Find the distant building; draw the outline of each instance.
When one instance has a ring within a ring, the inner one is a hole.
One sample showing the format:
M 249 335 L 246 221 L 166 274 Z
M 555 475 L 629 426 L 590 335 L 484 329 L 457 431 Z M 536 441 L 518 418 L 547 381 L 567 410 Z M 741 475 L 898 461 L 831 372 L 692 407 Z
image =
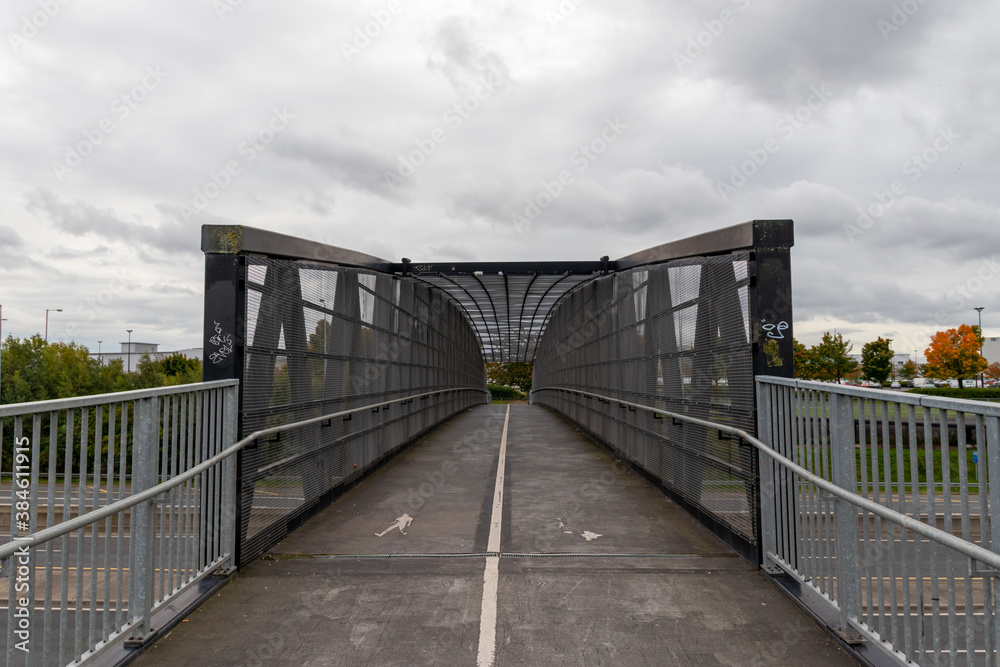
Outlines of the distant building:
M 985 337 L 983 345 L 983 356 L 989 364 L 1000 362 L 1000 337 Z
M 159 344 L 138 342 L 121 342 L 121 352 L 111 352 L 91 353 L 90 357 L 99 361 L 101 365 L 105 365 L 119 358 L 128 371 L 135 371 L 137 364 L 144 354 L 148 354 L 152 360 L 161 360 L 175 353 L 181 353 L 185 358 L 202 360 L 203 354 L 203 348 L 189 348 L 175 351 L 163 352 L 158 351 Z

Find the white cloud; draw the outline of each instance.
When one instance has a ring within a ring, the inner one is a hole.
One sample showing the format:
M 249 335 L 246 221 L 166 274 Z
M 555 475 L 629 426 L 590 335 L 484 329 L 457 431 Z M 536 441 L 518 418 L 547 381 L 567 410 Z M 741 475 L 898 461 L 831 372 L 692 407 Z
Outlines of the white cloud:
M 92 346 L 132 328 L 170 348 L 200 344 L 202 271 L 200 224 L 231 222 L 272 229 L 387 257 L 511 260 L 616 257 L 683 236 L 751 219 L 792 218 L 797 222 L 793 260 L 797 337 L 813 343 L 826 327 L 855 332 L 858 345 L 882 332 L 915 339 L 941 310 L 951 326 L 970 317 L 957 293 L 999 245 L 1000 45 L 994 35 L 1000 8 L 970 1 L 926 2 L 889 33 L 878 22 L 892 17 L 897 0 L 802 1 L 744 0 L 584 3 L 554 20 L 560 2 L 511 2 L 460 7 L 449 2 L 406 3 L 358 54 L 347 60 L 341 48 L 383 3 L 243 3 L 220 19 L 207 2 L 154 0 L 135 7 L 96 0 L 84 6 L 72 3 L 19 49 L 0 49 L 0 264 L 6 331 L 28 336 L 42 327 L 39 303 L 61 307 L 79 323 L 78 341 Z M 296 118 L 251 162 L 243 161 L 238 146 L 265 125 L 275 108 L 287 108 Z M 108 117 L 116 127 L 61 181 L 51 166 Z M 844 229 L 898 179 L 907 189 L 852 242 Z M 520 234 L 511 219 L 568 168 L 573 178 Z M 772 137 L 781 145 L 725 200 L 716 187 Z M 191 212 L 193 191 L 235 158 L 242 169 L 202 211 Z M 961 137 L 914 181 L 905 166 L 948 126 Z M 581 172 L 572 157 L 616 117 L 629 127 Z M 393 190 L 384 177 L 439 129 L 445 133 L 401 186 Z M 170 73 L 122 118 L 111 106 L 140 85 L 150 66 Z M 805 105 L 815 85 L 834 91 L 789 137 L 776 124 Z M 117 268 L 129 279 L 93 319 L 85 319 L 86 304 L 114 281 Z M 14 0 L 0 9 L 4 25 L 16 27 L 38 6 L 31 0 Z M 675 59 L 694 39 L 704 43 L 689 65 L 679 69 Z M 985 301 L 984 327 L 1000 326 L 1000 314 Z

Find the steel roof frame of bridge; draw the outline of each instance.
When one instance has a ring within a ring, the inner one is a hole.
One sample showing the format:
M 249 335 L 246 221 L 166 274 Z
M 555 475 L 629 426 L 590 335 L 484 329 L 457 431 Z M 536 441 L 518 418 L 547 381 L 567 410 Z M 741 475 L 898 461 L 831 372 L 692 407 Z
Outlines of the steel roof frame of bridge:
M 486 362 L 529 362 L 534 360 L 538 344 L 553 309 L 565 296 L 582 285 L 603 275 L 669 260 L 725 254 L 752 248 L 793 246 L 792 220 L 754 220 L 654 247 L 613 260 L 606 256 L 594 261 L 426 262 L 404 259 L 398 263 L 347 249 L 241 225 L 204 225 L 202 235 L 202 250 L 209 254 L 259 254 L 264 256 L 355 267 L 408 277 L 441 290 L 459 304 L 478 338 Z

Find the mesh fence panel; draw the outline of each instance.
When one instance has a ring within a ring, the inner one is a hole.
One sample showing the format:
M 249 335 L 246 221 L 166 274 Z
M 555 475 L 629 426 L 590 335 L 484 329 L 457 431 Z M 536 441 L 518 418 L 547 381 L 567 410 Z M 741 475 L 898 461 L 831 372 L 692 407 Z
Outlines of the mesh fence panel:
M 458 306 L 439 291 L 407 279 L 373 271 L 250 256 L 246 267 L 246 336 L 241 430 L 244 435 L 265 428 L 388 401 L 389 405 L 289 431 L 246 450 L 241 460 L 241 564 L 258 556 L 286 534 L 288 522 L 317 504 L 325 494 L 354 479 L 413 438 L 461 410 L 485 400 L 485 370 L 478 339 Z M 407 397 L 429 392 L 434 394 L 415 399 Z
M 751 543 L 756 544 L 755 465 L 751 449 L 704 427 L 674 421 L 618 404 L 617 399 L 754 431 L 754 376 L 752 346 L 749 252 L 716 257 L 673 261 L 614 274 L 594 280 L 567 295 L 552 312 L 535 360 L 532 401 L 554 408 L 662 483 L 667 489 Z M 613 399 L 608 401 L 563 391 L 558 388 L 588 392 Z

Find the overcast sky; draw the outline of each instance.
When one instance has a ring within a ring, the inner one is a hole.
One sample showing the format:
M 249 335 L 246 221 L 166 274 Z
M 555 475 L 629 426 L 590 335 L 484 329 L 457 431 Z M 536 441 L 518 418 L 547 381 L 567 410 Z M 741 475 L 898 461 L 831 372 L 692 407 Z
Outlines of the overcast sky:
M 834 328 L 860 346 L 880 335 L 894 338 L 897 352 L 923 351 L 933 331 L 976 321 L 973 307 L 982 305 L 985 335 L 1000 335 L 1000 39 L 1000 4 L 954 0 L 661 0 L 490 2 L 191 0 L 4 0 L 0 13 L 5 35 L 0 51 L 0 297 L 4 333 L 21 337 L 42 331 L 50 307 L 49 337 L 115 350 L 131 328 L 133 340 L 161 343 L 162 350 L 201 346 L 203 279 L 200 225 L 232 222 L 300 236 L 397 260 L 612 259 L 675 239 L 753 219 L 792 218 L 797 238 L 792 252 L 796 338 L 809 345 Z

